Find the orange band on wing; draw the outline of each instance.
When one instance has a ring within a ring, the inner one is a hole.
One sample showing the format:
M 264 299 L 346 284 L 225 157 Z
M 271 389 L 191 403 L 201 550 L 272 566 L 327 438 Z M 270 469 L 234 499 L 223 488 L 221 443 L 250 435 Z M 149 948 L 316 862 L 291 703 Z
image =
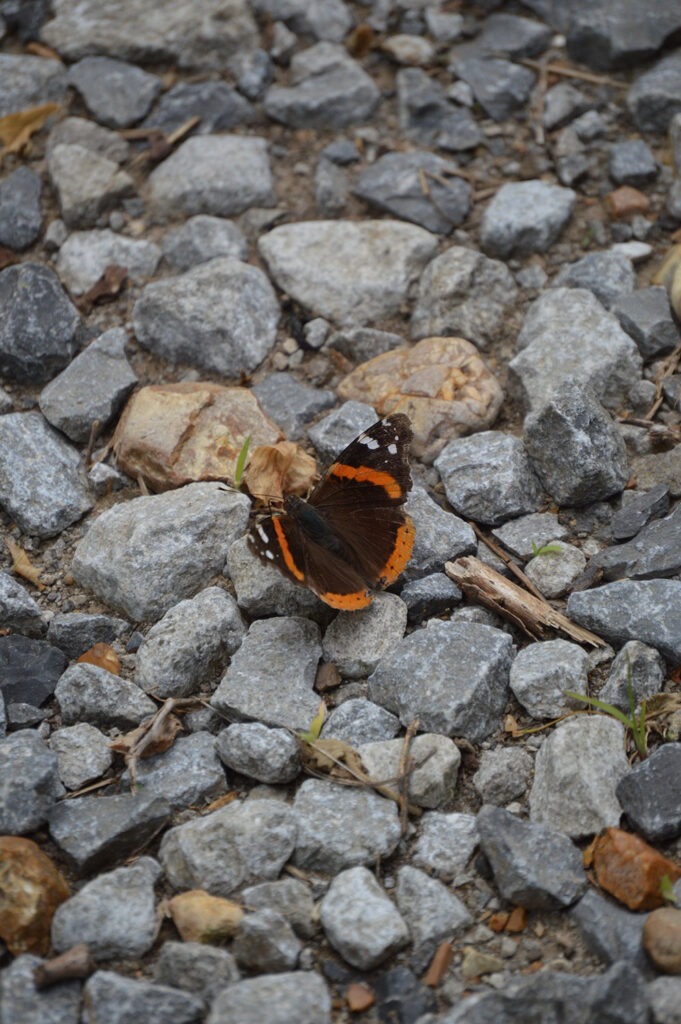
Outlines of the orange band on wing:
M 364 467 L 354 467 L 340 463 L 336 463 L 330 468 L 329 475 L 341 478 L 353 479 L 359 482 L 369 482 L 384 489 L 391 498 L 398 499 L 403 497 L 403 492 L 398 482 L 389 473 Z
M 289 545 L 278 517 L 274 516 L 272 521 L 279 545 L 287 568 L 295 578 L 301 581 L 304 579 L 304 574 L 296 565 L 291 553 Z
M 400 526 L 397 532 L 394 549 L 389 560 L 379 575 L 378 586 L 386 587 L 396 580 L 405 568 L 412 554 L 415 532 L 413 523 L 410 517 L 406 516 L 404 521 Z
M 362 590 L 357 592 L 346 594 L 323 593 L 317 592 L 319 597 L 327 604 L 334 608 L 345 610 L 356 610 L 367 606 L 371 603 L 373 596 L 368 590 Z

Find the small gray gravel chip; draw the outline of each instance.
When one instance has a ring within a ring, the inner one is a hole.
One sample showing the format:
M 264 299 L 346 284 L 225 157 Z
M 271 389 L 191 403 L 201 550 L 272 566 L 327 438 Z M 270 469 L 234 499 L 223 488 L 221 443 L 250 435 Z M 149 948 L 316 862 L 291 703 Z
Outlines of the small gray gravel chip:
M 108 1024 L 130 1024 L 134 1021 L 147 1024 L 194 1024 L 200 1020 L 204 1011 L 203 1001 L 198 997 L 175 988 L 121 975 L 112 971 L 98 970 L 87 980 L 84 991 L 84 1007 L 83 1024 L 97 1024 L 104 1021 Z
M 303 938 L 310 938 L 315 935 L 318 929 L 314 902 L 310 888 L 301 880 L 289 877 L 271 882 L 265 882 L 243 889 L 240 898 L 242 903 L 256 909 L 269 909 L 278 911 L 290 924 L 296 934 Z
M 105 727 L 116 727 L 124 730 L 136 727 L 145 717 L 154 715 L 157 706 L 139 687 L 99 666 L 86 663 L 73 664 L 62 674 L 55 690 L 55 695 L 60 707 L 63 721 L 67 726 L 87 720 L 90 724 Z
M 406 923 L 389 897 L 368 868 L 359 866 L 341 872 L 334 879 L 320 906 L 320 917 L 323 929 L 329 942 L 347 962 L 361 970 L 371 970 L 409 942 L 409 931 Z
M 266 1024 L 331 1024 L 331 999 L 326 983 L 320 974 L 310 971 L 296 971 L 277 974 L 262 974 L 255 978 L 246 979 L 227 986 L 213 1002 L 205 1024 Z
M 219 732 L 216 741 L 216 751 L 222 762 L 234 771 L 266 784 L 282 784 L 295 780 L 301 769 L 300 751 L 296 738 L 285 729 L 270 728 L 260 722 L 242 723 L 236 722 Z
M 570 705 L 570 699 L 565 696 L 565 690 L 586 693 L 588 685 L 589 657 L 578 644 L 559 639 L 550 641 L 531 643 L 518 653 L 511 667 L 510 676 L 510 686 L 518 701 L 534 719 L 558 718 Z
M 138 121 L 146 114 L 161 91 L 162 83 L 160 77 L 147 73 L 137 66 L 103 56 L 87 56 L 69 69 L 69 82 L 81 96 L 87 108 L 98 122 L 114 129 L 126 128 Z
M 5 627 L 29 637 L 40 637 L 46 632 L 47 622 L 38 604 L 23 586 L 7 572 L 0 572 L 0 619 Z
M 570 219 L 576 203 L 576 193 L 571 189 L 553 185 L 539 180 L 506 183 L 501 187 L 487 206 L 481 224 L 481 243 L 483 250 L 491 256 L 504 259 L 512 255 L 519 256 L 535 252 L 544 252 L 555 242 Z
M 396 900 L 399 910 L 408 925 L 413 947 L 409 962 L 418 973 L 426 969 L 441 942 L 452 938 L 472 924 L 473 920 L 465 904 L 442 883 L 420 870 L 409 865 L 403 865 L 397 872 Z
M 323 738 L 338 738 L 356 748 L 361 744 L 393 739 L 400 730 L 400 723 L 398 718 L 390 712 L 367 699 L 358 697 L 346 700 L 331 711 L 324 723 L 321 734 Z
M 640 969 L 648 972 L 651 966 L 642 947 L 642 931 L 647 915 L 631 912 L 607 899 L 594 889 L 589 889 L 570 912 L 570 916 L 576 923 L 589 950 L 605 963 L 626 962 L 630 968 L 633 963 Z
M 36 730 L 25 729 L 11 734 L 0 740 L 0 834 L 19 835 L 34 831 L 45 823 L 50 813 L 57 805 L 58 798 L 64 795 L 65 791 L 59 779 L 56 754 L 49 750 Z
M 93 726 L 85 722 L 79 722 L 75 725 L 54 729 L 49 738 L 49 747 L 57 754 L 59 775 L 63 784 L 70 790 L 76 790 L 101 777 L 111 764 L 113 755 L 109 745 L 109 738 Z

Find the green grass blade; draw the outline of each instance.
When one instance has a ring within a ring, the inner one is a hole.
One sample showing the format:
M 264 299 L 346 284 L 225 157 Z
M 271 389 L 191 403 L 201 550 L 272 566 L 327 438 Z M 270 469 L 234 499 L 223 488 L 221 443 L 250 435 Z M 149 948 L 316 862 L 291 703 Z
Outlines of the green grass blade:
M 240 488 L 249 448 L 251 439 L 251 435 L 248 435 L 245 440 L 237 458 L 235 473 L 235 484 L 236 490 Z
M 617 719 L 629 728 L 632 728 L 632 721 L 618 708 L 606 702 L 581 694 L 571 691 L 564 691 L 566 696 L 576 699 L 591 705 Z

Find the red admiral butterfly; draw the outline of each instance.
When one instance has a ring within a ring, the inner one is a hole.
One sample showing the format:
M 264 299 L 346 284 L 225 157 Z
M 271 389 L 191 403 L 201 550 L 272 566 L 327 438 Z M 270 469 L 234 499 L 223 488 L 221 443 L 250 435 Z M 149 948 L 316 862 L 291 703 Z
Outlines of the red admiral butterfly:
M 294 495 L 284 495 L 282 511 L 256 519 L 248 536 L 249 546 L 265 565 L 275 565 L 284 576 L 296 583 L 308 587 L 330 606 L 345 610 L 355 610 L 368 606 L 372 599 L 371 589 L 382 589 L 396 580 L 410 559 L 414 541 L 414 525 L 402 506 L 411 487 L 408 453 L 412 432 L 408 416 L 396 414 L 380 420 L 356 438 L 340 455 L 306 501 Z

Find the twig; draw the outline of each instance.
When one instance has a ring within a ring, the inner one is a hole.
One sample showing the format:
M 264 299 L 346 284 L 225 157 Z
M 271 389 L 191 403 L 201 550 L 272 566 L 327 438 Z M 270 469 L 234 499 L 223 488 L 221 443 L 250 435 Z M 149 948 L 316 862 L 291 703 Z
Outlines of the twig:
M 138 760 L 143 756 L 145 750 L 160 738 L 163 724 L 176 707 L 177 702 L 175 698 L 168 698 L 151 719 L 141 724 L 140 728 L 146 730 L 131 747 L 128 753 L 123 756 L 129 772 L 131 793 L 136 793 L 136 768 Z
M 409 748 L 412 740 L 418 729 L 419 722 L 417 719 L 411 721 L 406 731 L 401 751 L 398 770 L 400 797 L 399 803 L 400 809 L 401 835 L 406 835 L 408 821 L 408 793 L 410 777 L 410 767 Z
M 65 800 L 72 799 L 118 782 L 118 779 L 114 778 L 108 778 L 91 784 L 79 790 L 69 792 L 61 799 Z
M 72 979 L 86 979 L 98 968 L 92 957 L 89 946 L 83 942 L 72 947 L 60 955 L 37 966 L 34 971 L 34 979 L 36 988 L 42 990 L 62 981 Z
M 142 475 L 138 474 L 137 478 L 137 483 L 142 495 L 147 496 L 149 495 L 149 491 L 145 481 Z
M 541 601 L 545 601 L 545 597 L 507 553 L 486 535 L 482 531 L 475 523 L 468 521 L 470 525 L 480 540 L 495 554 L 505 563 L 510 570 L 521 582 L 524 586 L 528 589 Z
M 85 455 L 85 465 L 88 470 L 91 466 L 92 454 L 95 442 L 99 432 L 100 426 L 101 425 L 99 420 L 95 419 L 92 424 L 89 437 L 88 444 Z
M 629 88 L 628 84 L 609 77 L 552 63 L 548 64 L 528 58 L 523 58 L 517 62 L 534 70 L 541 71 L 544 67 L 547 74 L 554 74 L 559 76 L 579 79 L 597 85 L 606 85 L 625 90 Z

